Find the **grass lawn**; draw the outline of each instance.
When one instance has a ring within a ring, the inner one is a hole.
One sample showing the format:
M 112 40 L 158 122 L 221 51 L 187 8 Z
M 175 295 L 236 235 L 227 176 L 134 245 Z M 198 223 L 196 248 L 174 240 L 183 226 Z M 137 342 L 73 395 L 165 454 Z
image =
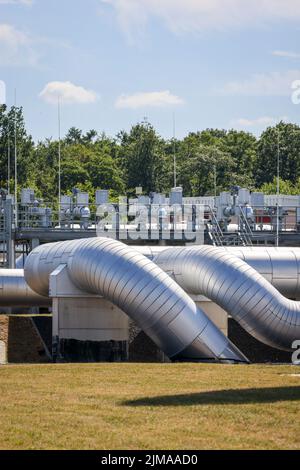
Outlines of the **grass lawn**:
M 300 449 L 300 369 L 292 366 L 231 366 L 184 364 L 173 365 L 167 364 L 150 365 L 138 364 L 87 364 L 81 365 L 68 365 L 8 366 L 0 367 L 0 449 L 152 449 Z

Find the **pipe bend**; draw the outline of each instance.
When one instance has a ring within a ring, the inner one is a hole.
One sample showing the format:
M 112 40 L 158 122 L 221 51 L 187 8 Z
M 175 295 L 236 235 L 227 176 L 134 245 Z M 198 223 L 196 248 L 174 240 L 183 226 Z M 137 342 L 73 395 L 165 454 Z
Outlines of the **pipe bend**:
M 223 249 L 204 246 L 204 247 L 177 249 L 168 250 L 156 256 L 154 260 L 163 270 L 171 274 L 181 287 L 191 294 L 204 295 L 225 310 L 237 320 L 245 330 L 257 339 L 270 346 L 291 352 L 293 342 L 300 339 L 300 302 L 293 301 L 286 298 L 273 287 L 266 279 L 240 258 Z
M 26 260 L 25 271 L 26 280 L 32 289 L 42 295 L 47 295 L 49 288 L 49 275 L 61 264 L 66 264 L 70 278 L 76 286 L 87 292 L 103 296 L 119 307 L 133 319 L 157 345 L 161 349 L 172 359 L 181 360 L 201 360 L 208 357 L 213 360 L 224 361 L 248 362 L 246 358 L 208 318 L 202 310 L 198 309 L 196 305 L 180 286 L 155 264 L 137 251 L 124 244 L 110 239 L 96 238 L 41 246 L 32 252 Z

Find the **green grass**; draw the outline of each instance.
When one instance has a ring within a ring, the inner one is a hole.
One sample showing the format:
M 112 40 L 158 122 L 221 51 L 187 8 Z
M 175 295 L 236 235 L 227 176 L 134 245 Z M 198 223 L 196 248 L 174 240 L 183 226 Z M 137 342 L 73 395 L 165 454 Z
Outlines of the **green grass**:
M 173 365 L 167 364 L 150 365 L 138 364 L 95 364 L 89 365 L 66 365 L 10 366 L 0 367 L 0 449 L 213 449 L 300 449 L 300 369 L 292 366 L 231 366 L 184 364 Z

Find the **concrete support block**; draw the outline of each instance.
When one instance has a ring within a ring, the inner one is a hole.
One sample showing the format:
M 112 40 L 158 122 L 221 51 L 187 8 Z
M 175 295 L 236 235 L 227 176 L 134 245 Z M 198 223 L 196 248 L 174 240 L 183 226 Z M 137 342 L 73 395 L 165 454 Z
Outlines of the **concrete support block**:
M 66 298 L 59 298 L 56 305 L 58 312 L 57 332 L 60 337 L 67 339 L 76 339 L 80 341 L 119 341 L 128 340 L 128 317 L 115 306 L 105 299 L 83 298 L 72 299 Z
M 129 319 L 126 314 L 107 300 L 99 296 L 91 295 L 79 290 L 70 279 L 66 268 L 63 264 L 53 272 L 50 278 L 50 294 L 52 298 L 53 328 L 53 356 L 55 360 L 83 362 L 116 362 L 128 360 L 129 326 Z
M 7 347 L 5 342 L 1 340 L 0 341 L 0 365 L 4 365 L 7 364 Z
M 127 315 L 107 300 L 99 296 L 86 293 L 75 286 L 69 276 L 66 265 L 61 265 L 50 275 L 50 295 L 52 299 L 53 325 L 53 356 L 56 361 L 93 362 L 124 361 L 128 360 L 129 340 L 129 319 Z M 203 296 L 194 296 L 193 299 L 196 303 L 208 316 L 224 334 L 228 336 L 228 316 L 226 312 Z M 162 362 L 167 359 L 158 349 L 153 357 Z M 135 355 L 131 346 L 131 354 Z M 143 344 L 139 348 L 143 350 Z

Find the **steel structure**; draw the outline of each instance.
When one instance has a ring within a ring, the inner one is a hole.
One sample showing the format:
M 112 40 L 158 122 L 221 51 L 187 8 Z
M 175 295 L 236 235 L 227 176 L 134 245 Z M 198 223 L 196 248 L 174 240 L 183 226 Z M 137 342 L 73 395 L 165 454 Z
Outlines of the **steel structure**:
M 41 246 L 32 252 L 26 260 L 25 269 L 25 278 L 30 287 L 41 296 L 49 295 L 49 276 L 59 265 L 66 265 L 70 278 L 78 288 L 90 293 L 103 296 L 129 315 L 168 357 L 175 360 L 194 360 L 209 359 L 221 361 L 248 362 L 246 358 L 196 305 L 177 283 L 172 279 L 150 260 L 135 250 L 115 240 L 96 238 Z
M 184 248 L 149 247 L 131 247 L 110 239 L 97 238 L 63 242 L 41 246 L 34 250 L 26 260 L 25 273 L 21 270 L 0 270 L 0 304 L 6 306 L 49 305 L 49 276 L 59 265 L 66 265 L 71 279 L 76 286 L 87 292 L 103 296 L 126 312 L 155 342 L 170 358 L 182 360 L 186 359 L 199 360 L 205 357 L 221 360 L 247 361 L 244 357 L 195 304 L 188 295 L 204 295 L 219 305 L 231 315 L 253 336 L 263 342 L 278 349 L 291 350 L 293 341 L 300 339 L 300 303 L 290 299 L 300 299 L 300 248 L 219 248 L 208 246 Z
M 247 259 L 247 253 L 240 252 L 240 258 L 230 250 L 204 246 L 202 247 L 171 249 L 164 251 L 154 258 L 154 262 L 172 277 L 188 292 L 192 294 L 204 295 L 228 312 L 251 335 L 262 342 L 272 347 L 283 350 L 290 351 L 294 341 L 300 339 L 300 303 L 284 297 L 271 283 L 281 286 L 287 295 L 299 296 L 300 258 L 300 252 L 287 250 L 283 258 L 277 251 L 266 251 L 263 260 L 264 264 L 259 267 L 269 279 L 270 283 L 257 271 L 241 258 Z M 251 260 L 253 265 L 259 266 L 263 259 L 248 249 L 248 256 Z

